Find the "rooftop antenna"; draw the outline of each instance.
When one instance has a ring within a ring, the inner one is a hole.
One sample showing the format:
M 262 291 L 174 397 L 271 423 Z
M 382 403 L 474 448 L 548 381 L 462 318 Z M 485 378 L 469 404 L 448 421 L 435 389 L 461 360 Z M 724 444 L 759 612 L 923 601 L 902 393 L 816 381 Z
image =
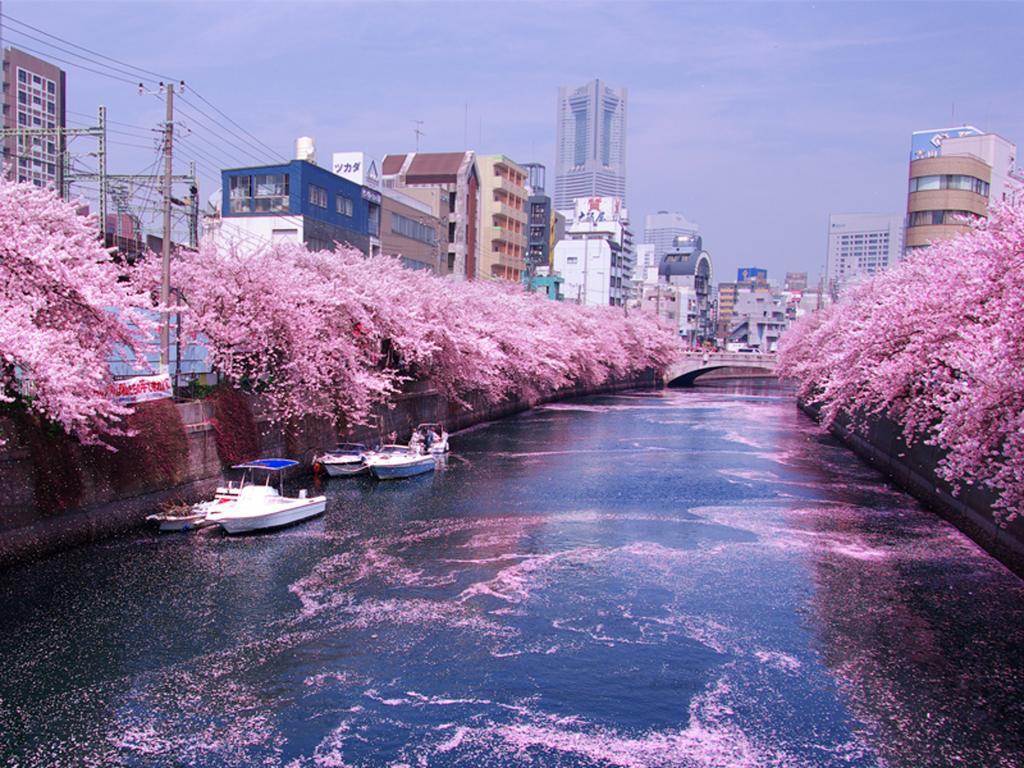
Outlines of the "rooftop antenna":
M 424 124 L 424 120 L 412 120 L 415 126 L 414 130 L 416 145 L 416 152 L 419 152 L 420 137 L 426 134 L 419 128 Z

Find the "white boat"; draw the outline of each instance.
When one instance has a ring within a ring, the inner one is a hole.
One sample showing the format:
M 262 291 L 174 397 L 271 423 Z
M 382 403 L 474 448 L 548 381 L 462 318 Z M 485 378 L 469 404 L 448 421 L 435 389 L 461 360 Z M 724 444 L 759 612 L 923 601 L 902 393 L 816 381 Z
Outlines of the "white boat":
M 147 516 L 146 520 L 157 525 L 160 532 L 180 532 L 194 530 L 212 524 L 206 520 L 207 515 L 205 510 L 199 511 L 194 507 L 184 512 L 164 512 Z
M 366 456 L 368 451 L 365 445 L 357 443 L 341 443 L 334 449 L 328 451 L 314 460 L 314 469 L 321 469 L 330 477 L 354 476 L 367 471 Z
M 420 453 L 409 446 L 397 445 L 386 445 L 366 458 L 372 476 L 380 480 L 405 478 L 434 471 L 435 467 L 435 460 L 433 455 Z
M 448 439 L 449 435 L 440 423 L 425 423 L 417 426 L 413 433 L 409 443 L 410 447 L 420 453 L 427 453 L 437 455 L 443 454 L 449 451 Z
M 254 475 L 260 472 L 266 472 L 266 481 L 243 483 L 235 500 L 227 500 L 206 515 L 206 520 L 219 524 L 226 533 L 234 534 L 265 530 L 289 525 L 323 513 L 326 505 L 326 496 L 307 497 L 304 489 L 297 498 L 283 496 L 283 471 L 297 465 L 296 461 L 284 459 L 262 459 L 233 467 Z M 279 481 L 279 488 L 273 488 L 271 478 L 276 474 Z
M 147 516 L 146 520 L 157 525 L 160 532 L 178 532 L 194 530 L 214 524 L 206 519 L 208 514 L 216 510 L 222 505 L 236 500 L 244 481 L 234 482 L 229 480 L 226 485 L 218 486 L 213 499 L 196 503 L 190 507 L 186 506 Z

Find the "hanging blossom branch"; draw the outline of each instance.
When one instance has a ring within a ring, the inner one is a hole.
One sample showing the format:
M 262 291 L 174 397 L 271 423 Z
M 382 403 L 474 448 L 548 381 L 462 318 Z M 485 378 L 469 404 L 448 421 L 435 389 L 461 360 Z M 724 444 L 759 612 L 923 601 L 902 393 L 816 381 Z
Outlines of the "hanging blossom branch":
M 820 406 L 824 425 L 830 425 L 841 411 L 852 416 L 855 429 L 872 415 L 886 415 L 898 421 L 908 442 L 922 441 L 939 447 L 946 453 L 937 471 L 957 489 L 983 483 L 999 495 L 994 511 L 999 522 L 1014 521 L 1024 506 L 1024 206 L 994 205 L 988 219 L 976 223 L 970 232 L 915 253 L 897 266 L 856 287 L 841 302 L 796 324 L 780 342 L 780 375 L 796 378 L 801 398 Z
M 28 407 L 86 442 L 101 442 L 101 435 L 115 429 L 120 417 L 130 411 L 113 403 L 109 394 L 112 381 L 108 359 L 119 353 L 132 352 L 144 336 L 146 323 L 136 310 L 143 304 L 143 297 L 131 293 L 128 284 L 119 280 L 118 268 L 96 238 L 93 220 L 77 215 L 74 204 L 62 202 L 52 191 L 0 178 L 0 402 L 24 401 Z

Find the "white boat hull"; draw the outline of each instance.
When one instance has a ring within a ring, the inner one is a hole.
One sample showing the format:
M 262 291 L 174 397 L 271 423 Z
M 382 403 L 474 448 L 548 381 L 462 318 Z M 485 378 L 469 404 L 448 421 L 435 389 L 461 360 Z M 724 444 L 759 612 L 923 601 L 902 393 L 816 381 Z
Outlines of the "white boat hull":
M 180 532 L 198 529 L 213 523 L 207 521 L 205 512 L 201 513 L 183 516 L 153 515 L 148 516 L 147 520 L 156 524 L 160 532 Z
M 323 469 L 329 477 L 341 477 L 354 476 L 362 473 L 367 470 L 367 466 L 364 461 L 353 462 L 335 463 L 321 460 L 321 465 Z
M 400 479 L 434 471 L 436 467 L 434 457 L 430 455 L 392 460 L 387 459 L 371 461 L 369 465 L 371 473 L 379 480 Z
M 319 496 L 306 499 L 284 499 L 263 505 L 256 509 L 248 510 L 241 503 L 236 503 L 233 508 L 211 514 L 207 519 L 217 523 L 229 534 L 238 534 L 271 529 L 290 525 L 321 514 L 325 511 L 326 496 Z

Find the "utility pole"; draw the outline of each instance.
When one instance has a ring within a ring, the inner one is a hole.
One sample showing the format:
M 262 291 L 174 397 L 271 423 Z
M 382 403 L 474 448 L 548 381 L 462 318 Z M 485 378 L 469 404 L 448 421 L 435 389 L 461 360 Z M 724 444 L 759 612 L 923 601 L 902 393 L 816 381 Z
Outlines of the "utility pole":
M 191 202 L 189 218 L 189 244 L 191 248 L 196 248 L 198 245 L 199 200 L 198 201 L 199 187 L 196 178 L 196 164 L 194 160 L 190 162 L 190 175 L 194 178 L 190 187 Z
M 162 373 L 167 373 L 169 364 L 170 324 L 169 308 L 170 300 L 170 260 L 171 238 L 171 183 L 173 155 L 173 98 L 175 87 L 174 83 L 168 83 L 166 89 L 166 108 L 164 132 L 164 173 L 162 181 L 163 197 L 163 221 L 161 277 L 161 293 L 160 364 Z
M 100 131 L 98 135 L 98 150 L 99 204 L 100 236 L 105 246 L 106 238 L 107 199 L 108 193 L 106 167 L 107 152 L 106 147 L 106 107 L 101 104 L 98 108 L 98 114 Z
M 160 328 L 160 371 L 166 374 L 169 370 L 170 350 L 170 314 L 169 310 L 170 300 L 171 213 L 171 186 L 173 174 L 173 98 L 176 87 L 183 94 L 185 85 L 184 80 L 177 84 L 160 82 L 157 94 L 165 96 L 164 151 L 164 172 L 162 176 L 163 211 L 160 310 L 161 319 Z M 146 93 L 144 83 L 139 83 L 139 92 L 141 96 Z

